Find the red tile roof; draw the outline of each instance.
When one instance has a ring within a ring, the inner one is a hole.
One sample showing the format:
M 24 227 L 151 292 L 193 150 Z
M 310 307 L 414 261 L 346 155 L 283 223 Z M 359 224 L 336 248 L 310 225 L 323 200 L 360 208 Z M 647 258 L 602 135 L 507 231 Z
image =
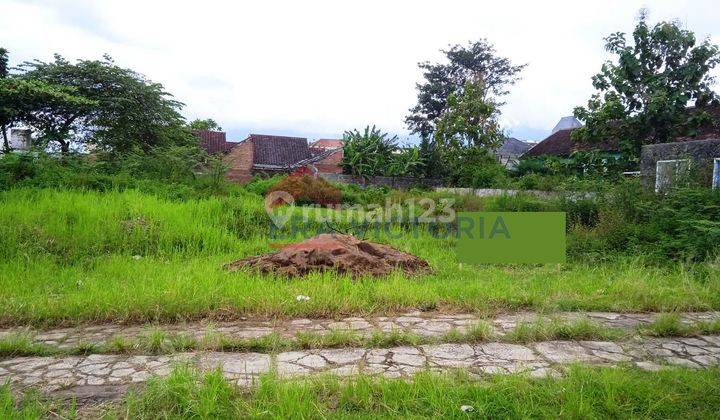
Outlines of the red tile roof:
M 261 165 L 286 166 L 292 165 L 309 158 L 312 156 L 306 138 L 268 135 L 251 134 L 247 139 L 252 141 L 254 150 L 254 156 L 253 163 Z
M 314 142 L 310 144 L 310 147 L 321 148 L 327 149 L 328 148 L 338 148 L 343 147 L 343 141 L 340 139 L 319 139 Z
M 609 152 L 618 151 L 619 147 L 617 140 L 597 143 L 579 143 L 574 141 L 571 137 L 572 129 L 561 130 L 551 135 L 527 151 L 523 156 L 538 156 L 545 155 L 568 156 L 577 151 L 584 151 L 597 150 Z
M 200 146 L 206 150 L 210 154 L 221 153 L 229 151 L 236 143 L 226 141 L 226 133 L 224 132 L 204 130 L 197 130 L 193 132 L 200 138 Z

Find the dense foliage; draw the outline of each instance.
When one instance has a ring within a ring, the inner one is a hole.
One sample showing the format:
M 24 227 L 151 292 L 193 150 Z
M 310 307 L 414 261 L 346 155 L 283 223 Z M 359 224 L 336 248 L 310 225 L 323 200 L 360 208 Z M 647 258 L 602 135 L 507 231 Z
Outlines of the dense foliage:
M 436 126 L 435 137 L 436 144 L 441 150 L 454 149 L 465 147 L 473 147 L 491 150 L 500 146 L 505 137 L 498 122 L 499 110 L 498 105 L 490 98 L 480 75 L 477 80 L 467 81 L 462 90 L 453 93 L 448 97 L 445 111 L 438 119 Z
M 397 143 L 397 136 L 391 136 L 374 127 L 367 126 L 364 131 L 354 130 L 345 132 L 343 138 L 343 159 L 341 164 L 345 173 L 366 178 L 374 176 L 417 176 L 422 174 L 423 162 L 418 147 L 400 148 Z
M 411 133 L 421 136 L 420 155 L 425 162 L 424 173 L 427 178 L 443 178 L 449 176 L 460 177 L 448 171 L 447 149 L 459 147 L 481 147 L 492 148 L 502 140 L 502 133 L 497 122 L 499 115 L 499 107 L 503 105 L 501 98 L 508 93 L 508 87 L 515 83 L 525 65 L 516 66 L 507 58 L 498 56 L 494 48 L 488 41 L 483 39 L 464 46 L 458 44 L 443 52 L 447 61 L 439 63 L 423 62 L 419 64 L 425 80 L 417 85 L 418 95 L 417 103 L 411 110 L 405 121 Z
M 704 112 L 688 112 L 687 105 L 691 101 L 701 108 L 706 105 L 716 96 L 710 87 L 714 80 L 711 73 L 720 60 L 720 49 L 708 39 L 698 43 L 693 32 L 682 28 L 680 22 L 661 22 L 651 28 L 647 21 L 647 13 L 642 11 L 637 25 L 632 35 L 633 43 L 629 43 L 624 33 L 614 33 L 606 38 L 606 50 L 616 56 L 616 62 L 606 61 L 599 73 L 593 77 L 593 85 L 597 91 L 588 102 L 587 107 L 576 107 L 575 114 L 586 125 L 573 133 L 574 139 L 590 141 L 602 141 L 611 138 L 618 139 L 628 155 L 638 156 L 642 144 L 670 142 L 680 135 L 692 135 L 701 125 L 709 123 L 709 116 Z

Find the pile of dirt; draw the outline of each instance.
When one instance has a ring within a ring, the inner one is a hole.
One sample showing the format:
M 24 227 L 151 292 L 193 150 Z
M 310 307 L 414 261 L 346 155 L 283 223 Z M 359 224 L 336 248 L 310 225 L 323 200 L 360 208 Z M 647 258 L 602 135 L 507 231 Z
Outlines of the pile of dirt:
M 261 256 L 248 257 L 228 264 L 225 268 L 236 269 L 243 267 L 253 267 L 264 273 L 273 273 L 292 277 L 303 276 L 314 271 L 334 270 L 340 273 L 346 273 L 355 277 L 367 275 L 376 276 L 385 276 L 395 269 L 399 269 L 410 275 L 415 275 L 429 273 L 431 269 L 426 261 L 422 259 L 388 246 L 358 239 L 350 235 L 332 234 L 321 234 L 301 242 L 283 247 L 278 252 Z

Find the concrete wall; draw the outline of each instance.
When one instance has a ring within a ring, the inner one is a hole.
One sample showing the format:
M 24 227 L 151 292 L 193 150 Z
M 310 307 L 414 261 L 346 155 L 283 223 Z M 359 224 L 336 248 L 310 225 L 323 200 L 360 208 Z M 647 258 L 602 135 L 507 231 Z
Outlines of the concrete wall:
M 490 197 L 507 195 L 508 196 L 513 196 L 520 193 L 534 196 L 540 198 L 548 199 L 553 198 L 564 197 L 572 200 L 589 199 L 596 197 L 596 193 L 592 192 L 588 192 L 570 191 L 561 193 L 553 191 L 531 190 L 496 189 L 449 188 L 438 187 L 434 191 L 445 192 L 460 195 L 474 195 L 480 197 Z
M 703 185 L 711 186 L 711 182 L 714 158 L 720 158 L 720 139 L 710 139 L 706 140 L 687 141 L 672 143 L 667 143 L 642 146 L 640 163 L 641 175 L 641 181 L 644 186 L 648 188 L 654 189 L 656 179 L 656 168 L 658 160 L 690 159 L 693 163 L 692 170 L 696 173 Z
M 342 183 L 366 186 L 370 185 L 375 186 L 387 186 L 395 189 L 406 190 L 417 186 L 434 187 L 443 186 L 443 181 L 439 179 L 424 179 L 408 177 L 381 177 L 383 176 L 371 177 L 367 180 L 360 177 L 356 177 L 351 175 L 328 173 L 320 173 L 319 175 L 328 181 Z

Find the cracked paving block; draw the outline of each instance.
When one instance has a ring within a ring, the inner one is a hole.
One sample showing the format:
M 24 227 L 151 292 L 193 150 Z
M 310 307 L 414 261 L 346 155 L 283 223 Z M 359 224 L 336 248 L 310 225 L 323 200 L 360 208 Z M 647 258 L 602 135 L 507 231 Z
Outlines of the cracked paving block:
M 324 368 L 327 364 L 326 360 L 322 357 L 318 355 L 313 354 L 309 354 L 299 359 L 296 363 L 303 366 L 313 369 L 319 369 Z
M 343 364 L 354 363 L 360 361 L 365 354 L 366 350 L 362 349 L 330 349 L 328 350 L 322 350 L 319 354 L 329 362 L 336 364 Z
M 277 362 L 277 373 L 281 376 L 291 376 L 302 375 L 312 373 L 312 370 L 294 363 L 284 362 Z
M 280 362 L 295 362 L 309 353 L 305 352 L 297 351 L 291 351 L 289 352 L 284 352 L 277 355 L 277 360 Z
M 590 354 L 588 350 L 578 343 L 567 341 L 552 341 L 535 344 L 535 349 L 544 357 L 555 363 L 565 363 L 578 361 L 587 362 L 596 362 L 601 361 L 601 359 Z
M 498 359 L 520 361 L 527 361 L 536 360 L 537 357 L 532 350 L 524 346 L 514 344 L 492 343 L 488 343 L 475 346 L 475 351 Z
M 271 364 L 270 356 L 266 354 L 254 353 L 224 353 L 212 352 L 201 356 L 198 365 L 203 369 L 213 369 L 218 367 L 225 373 L 244 375 L 254 375 L 269 372 Z
M 700 368 L 700 366 L 694 362 L 690 360 L 682 358 L 676 357 L 668 357 L 664 360 L 670 364 L 687 367 L 690 368 Z
M 396 364 L 412 366 L 417 367 L 425 365 L 426 360 L 425 356 L 417 354 L 399 353 L 394 353 L 392 357 L 392 362 Z
M 702 339 L 715 346 L 716 346 L 720 347 L 720 336 L 702 336 Z
M 450 322 L 444 322 L 428 320 L 429 321 L 424 321 L 419 323 L 414 326 L 413 330 L 423 330 L 438 333 L 446 333 L 450 331 L 453 327 Z
M 639 362 L 635 362 L 635 365 L 641 369 L 649 371 L 657 371 L 663 368 L 662 367 L 662 366 L 650 361 L 637 361 Z
M 374 364 L 380 364 L 385 362 L 388 357 L 390 353 L 390 349 L 372 349 L 367 352 L 365 359 L 367 363 Z
M 469 344 L 440 344 L 436 345 L 429 345 L 421 346 L 421 348 L 429 358 L 437 358 L 458 360 L 462 359 L 466 359 L 475 355 L 474 349 Z
M 719 363 L 720 359 L 714 356 L 708 355 L 699 355 L 691 358 L 693 361 L 703 366 L 708 367 L 716 365 Z

